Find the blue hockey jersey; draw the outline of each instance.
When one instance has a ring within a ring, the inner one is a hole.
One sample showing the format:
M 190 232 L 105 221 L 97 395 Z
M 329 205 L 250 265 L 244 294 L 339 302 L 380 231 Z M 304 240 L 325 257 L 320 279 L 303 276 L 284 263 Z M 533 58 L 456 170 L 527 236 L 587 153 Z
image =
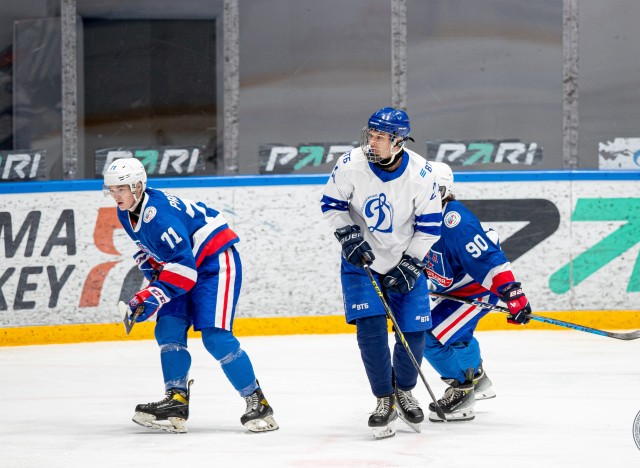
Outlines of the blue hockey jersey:
M 425 259 L 426 265 L 425 271 L 431 280 L 436 292 L 445 293 L 460 297 L 475 299 L 484 296 L 489 292 L 496 294 L 502 285 L 515 281 L 509 262 L 498 244 L 497 235 L 491 231 L 485 232 L 476 216 L 459 201 L 453 200 L 446 203 L 443 209 L 443 221 L 441 237 L 432 247 Z
M 147 188 L 142 203 L 139 220 L 133 225 L 127 210 L 117 210 L 118 217 L 126 232 L 142 251 L 163 265 L 162 271 L 157 280 L 153 282 L 154 286 L 160 288 L 166 296 L 167 301 L 192 289 L 198 278 L 198 268 L 208 256 L 217 255 L 239 241 L 238 236 L 231 230 L 222 214 L 200 202 L 180 198 L 156 189 Z

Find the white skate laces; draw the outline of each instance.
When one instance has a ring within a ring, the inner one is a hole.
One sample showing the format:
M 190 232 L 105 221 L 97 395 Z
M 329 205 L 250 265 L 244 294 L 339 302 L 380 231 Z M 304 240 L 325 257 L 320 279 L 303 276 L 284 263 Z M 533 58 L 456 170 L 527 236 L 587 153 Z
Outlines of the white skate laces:
M 411 391 L 404 391 L 398 389 L 398 398 L 399 402 L 403 409 L 408 411 L 412 410 L 421 409 L 418 400 L 412 395 Z

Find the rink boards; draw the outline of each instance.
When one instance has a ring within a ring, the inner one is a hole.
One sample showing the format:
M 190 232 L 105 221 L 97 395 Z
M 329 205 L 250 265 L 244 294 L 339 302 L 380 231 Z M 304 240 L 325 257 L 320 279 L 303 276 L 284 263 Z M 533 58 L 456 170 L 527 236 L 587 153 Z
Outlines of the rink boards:
M 488 226 L 497 231 L 518 280 L 522 283 L 535 311 L 600 328 L 640 328 L 640 175 L 636 172 L 573 172 L 466 173 L 456 175 L 455 193 Z M 125 338 L 116 302 L 130 297 L 144 282 L 132 261 L 133 245 L 118 222 L 112 198 L 104 197 L 99 181 L 0 184 L 0 256 L 0 345 L 121 339 Z M 243 262 L 244 277 L 235 330 L 240 335 L 350 332 L 352 328 L 344 324 L 339 277 L 339 247 L 321 214 L 319 202 L 327 176 L 307 176 L 233 177 L 152 180 L 149 185 L 175 193 L 180 197 L 200 200 L 222 212 L 241 240 L 238 246 Z M 491 314 L 480 323 L 484 329 L 505 329 L 504 316 Z M 152 324 L 137 324 L 132 338 L 152 338 Z

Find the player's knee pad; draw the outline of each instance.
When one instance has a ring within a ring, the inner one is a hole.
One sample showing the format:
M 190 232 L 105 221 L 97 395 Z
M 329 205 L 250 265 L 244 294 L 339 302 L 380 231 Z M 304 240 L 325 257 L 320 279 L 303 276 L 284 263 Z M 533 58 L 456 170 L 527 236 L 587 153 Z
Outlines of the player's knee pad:
M 419 349 L 421 351 L 425 344 L 426 337 L 426 333 L 423 331 L 416 332 L 404 332 L 403 335 L 406 341 L 409 345 L 411 349 Z M 401 344 L 399 338 L 396 338 L 396 341 Z
M 472 340 L 466 341 L 458 341 L 450 344 L 450 346 L 454 348 L 458 352 L 466 354 L 471 354 L 479 351 L 479 345 L 478 341 L 474 338 L 470 339 Z
M 223 365 L 234 358 L 232 357 L 241 352 L 240 344 L 236 337 L 230 331 L 212 327 L 210 328 L 202 329 L 202 338 L 204 346 L 211 355 Z
M 360 344 L 371 340 L 379 340 L 384 339 L 386 343 L 388 339 L 388 332 L 386 316 L 380 315 L 378 316 L 373 316 L 360 318 L 356 319 L 356 323 L 357 339 Z
M 167 344 L 179 344 L 186 348 L 187 344 L 187 332 L 190 325 L 188 322 L 183 319 L 168 315 L 159 317 L 154 332 L 155 338 L 159 346 Z
M 373 393 L 377 396 L 387 395 L 393 391 L 392 376 L 391 354 L 389 349 L 388 338 L 388 332 L 386 316 L 377 316 L 365 317 L 356 319 L 357 333 L 357 340 L 365 370 Z
M 451 346 L 455 351 L 456 355 L 461 367 L 463 370 L 472 367 L 477 371 L 482 361 L 479 344 L 475 338 L 473 338 L 467 342 L 456 342 L 451 344 Z

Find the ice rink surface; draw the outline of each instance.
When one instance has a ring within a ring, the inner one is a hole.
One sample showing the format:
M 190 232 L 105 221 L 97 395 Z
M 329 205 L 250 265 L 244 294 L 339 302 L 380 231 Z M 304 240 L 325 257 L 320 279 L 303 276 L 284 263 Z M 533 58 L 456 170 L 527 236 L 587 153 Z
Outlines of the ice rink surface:
M 519 330 L 511 332 L 478 332 L 487 373 L 492 379 L 498 398 L 476 402 L 476 420 L 463 423 L 422 423 L 422 433 L 415 433 L 398 420 L 396 437 L 374 441 L 366 422 L 376 405 L 369 389 L 353 334 L 240 338 L 244 349 L 249 353 L 264 391 L 274 409 L 281 430 L 260 434 L 248 433 L 238 422 L 245 407 L 199 339 L 190 340 L 193 384 L 187 434 L 169 434 L 145 429 L 131 422 L 135 404 L 161 400 L 164 392 L 156 343 L 148 341 L 14 347 L 0 347 L 2 423 L 0 427 L 0 466 L 4 468 L 41 467 L 353 467 L 421 466 L 426 467 L 564 467 L 640 466 L 640 451 L 633 440 L 633 422 L 640 409 L 640 340 L 625 342 L 580 332 Z M 428 364 L 423 363 L 423 371 L 438 399 L 446 388 Z M 414 392 L 425 409 L 431 399 L 420 379 Z

